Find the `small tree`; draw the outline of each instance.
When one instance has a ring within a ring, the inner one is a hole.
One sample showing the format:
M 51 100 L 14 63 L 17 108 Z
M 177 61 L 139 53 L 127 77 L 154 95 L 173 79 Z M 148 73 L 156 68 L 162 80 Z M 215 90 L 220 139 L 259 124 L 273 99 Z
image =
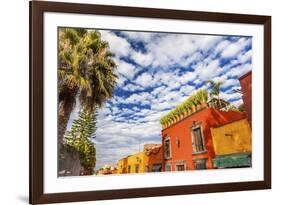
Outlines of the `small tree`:
M 79 153 L 80 162 L 82 166 L 92 174 L 96 163 L 96 151 L 94 143 L 90 140 L 95 137 L 94 134 L 96 130 L 96 117 L 97 115 L 95 110 L 90 112 L 91 111 L 89 111 L 84 110 L 79 113 L 79 115 L 78 119 L 74 120 L 72 125 L 71 130 L 66 132 L 65 139 L 68 151 Z

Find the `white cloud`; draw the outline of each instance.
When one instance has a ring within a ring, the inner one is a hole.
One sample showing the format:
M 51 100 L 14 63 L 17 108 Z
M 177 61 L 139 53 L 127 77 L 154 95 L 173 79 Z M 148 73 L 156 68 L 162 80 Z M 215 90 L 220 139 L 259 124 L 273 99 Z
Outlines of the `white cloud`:
M 160 35 L 162 34 L 147 32 L 123 32 L 121 33 L 127 37 L 125 38 L 129 38 L 131 40 L 135 41 L 144 42 L 146 43 L 150 41 L 156 36 Z
M 203 37 L 202 35 L 200 39 L 198 36 L 194 36 L 197 42 L 196 42 L 201 50 L 205 51 L 209 50 L 209 49 L 214 47 L 218 42 L 222 40 L 222 36 L 218 36 L 204 35 Z
M 230 87 L 231 86 L 235 86 L 239 85 L 239 80 L 235 79 L 227 79 L 226 81 L 222 81 L 222 83 L 223 83 L 221 87 L 224 88 Z
M 243 100 L 242 99 L 238 99 L 240 100 L 232 101 L 234 102 L 230 103 L 236 107 L 239 107 L 242 103 L 243 105 Z
M 186 66 L 186 67 L 190 65 L 192 63 L 199 61 L 201 59 L 202 59 L 203 56 L 202 55 L 200 52 L 195 52 L 194 54 L 190 55 L 184 60 L 183 60 L 181 64 L 183 65 L 181 66 Z
M 100 30 L 101 36 L 101 38 L 109 43 L 110 49 L 118 58 L 123 56 L 127 56 L 130 53 L 131 49 L 130 43 L 124 38 L 116 36 L 114 33 L 110 32 L 111 31 Z
M 151 64 L 153 61 L 153 56 L 151 54 L 147 53 L 136 52 L 132 52 L 131 55 L 132 60 L 133 60 L 138 64 L 144 67 L 151 65 Z
M 144 73 L 142 74 L 136 78 L 135 82 L 140 85 L 144 87 L 148 87 L 152 85 L 153 79 L 151 74 L 148 73 Z
M 224 58 L 234 57 L 240 52 L 248 45 L 251 43 L 251 39 L 244 38 L 240 38 L 239 40 L 235 42 L 230 44 L 222 51 L 221 56 Z
M 151 98 L 151 97 L 150 93 L 146 92 L 142 92 L 140 93 L 134 93 L 127 98 L 125 99 L 123 99 L 122 103 L 127 104 L 131 103 L 134 104 L 139 104 L 147 102 L 149 103 L 149 101 Z
M 218 44 L 215 48 L 216 49 L 214 49 L 216 53 L 219 53 L 225 49 L 231 42 L 228 40 L 224 40 L 219 43 Z
M 196 79 L 197 75 L 195 72 L 187 72 L 181 76 L 177 77 L 178 81 L 182 84 L 186 84 L 188 82 L 194 81 Z
M 186 65 L 192 63 L 187 60 L 189 56 L 192 56 L 192 54 L 198 50 L 207 50 L 213 47 L 221 38 L 216 36 L 203 36 L 184 34 L 175 34 L 169 35 L 162 36 L 153 40 L 153 41 L 146 45 L 147 51 L 152 54 L 153 58 L 152 66 L 159 66 L 166 67 L 170 65 L 177 64 Z M 198 53 L 197 55 L 193 56 L 194 59 L 195 60 L 200 57 Z
M 153 95 L 157 96 L 158 94 L 165 90 L 166 86 L 161 86 L 156 88 L 151 92 L 152 94 Z
M 125 85 L 127 86 L 122 87 L 123 90 L 134 92 L 135 91 L 140 91 L 144 90 L 144 88 L 140 86 L 129 83 L 130 84 Z
M 226 74 L 227 75 L 231 77 L 236 77 L 238 78 L 245 74 L 251 70 L 252 70 L 252 65 L 249 63 L 241 65 L 240 65 L 230 69 Z
M 185 85 L 181 87 L 179 91 L 182 95 L 187 96 L 191 94 L 195 89 L 195 87 L 189 85 Z
M 238 59 L 239 63 L 244 63 L 251 59 L 252 55 L 252 50 L 251 49 L 246 52 L 242 54 L 239 54 Z
M 118 69 L 117 68 L 118 73 L 122 75 L 128 79 L 132 79 L 135 75 L 137 71 L 136 72 L 136 67 L 132 64 L 126 62 L 122 60 L 116 59 L 115 59 Z
M 224 92 L 223 91 L 220 95 L 221 98 L 227 101 L 230 101 L 236 99 L 240 99 L 241 98 L 241 94 L 238 92 L 230 93 Z
M 196 85 L 197 85 L 203 82 L 203 81 L 198 78 L 196 79 L 192 82 Z
M 124 84 L 126 80 L 126 78 L 121 75 L 118 76 L 117 85 L 118 87 L 122 87 Z
M 195 71 L 200 79 L 200 80 L 204 81 L 209 80 L 222 73 L 223 70 L 222 69 L 219 65 L 219 61 L 220 60 L 216 59 L 207 64 L 203 64 L 205 63 L 199 62 L 195 67 Z

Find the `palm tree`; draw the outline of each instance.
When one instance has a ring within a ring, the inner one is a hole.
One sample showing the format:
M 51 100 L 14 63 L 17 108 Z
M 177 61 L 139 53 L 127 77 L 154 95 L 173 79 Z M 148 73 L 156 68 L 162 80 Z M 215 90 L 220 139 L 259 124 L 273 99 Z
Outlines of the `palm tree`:
M 206 83 L 210 83 L 212 88 L 212 89 L 210 93 L 210 97 L 213 98 L 211 97 L 216 96 L 218 100 L 220 108 L 222 106 L 221 104 L 220 95 L 219 97 L 220 93 L 220 88 L 222 84 L 222 82 L 218 81 L 220 82 L 216 82 L 212 80 L 208 80 L 210 81 L 206 81 Z
M 70 115 L 74 108 L 76 99 L 79 99 L 81 106 L 84 109 L 90 112 L 95 111 L 97 106 L 102 106 L 108 98 L 112 97 L 115 86 L 118 78 L 115 72 L 116 66 L 112 58 L 114 56 L 109 50 L 109 46 L 107 42 L 101 40 L 101 34 L 97 31 L 88 31 L 84 29 L 74 29 L 64 28 L 59 30 L 59 66 L 58 73 L 59 109 L 58 132 L 59 148 L 63 144 L 65 132 Z
M 117 75 L 114 73 L 116 66 L 112 59 L 113 55 L 108 49 L 109 47 L 107 42 L 101 40 L 100 33 L 96 31 L 88 32 L 83 29 L 62 29 L 60 32 L 59 73 L 59 80 L 58 84 L 59 94 L 59 137 L 62 137 L 65 132 L 66 126 L 71 112 L 74 108 L 76 97 L 79 97 L 81 106 L 88 110 L 93 110 L 97 106 L 102 106 L 105 101 L 113 95 L 113 91 L 117 81 Z

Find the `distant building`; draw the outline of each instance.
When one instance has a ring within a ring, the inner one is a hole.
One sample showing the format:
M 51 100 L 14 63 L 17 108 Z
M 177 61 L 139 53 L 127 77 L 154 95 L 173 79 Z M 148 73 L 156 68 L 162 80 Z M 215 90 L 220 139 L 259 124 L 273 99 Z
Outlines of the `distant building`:
M 104 166 L 100 168 L 97 172 L 97 175 L 104 175 L 117 174 L 117 168 L 116 166 L 108 165 L 104 165 Z
M 201 169 L 209 169 L 214 168 L 213 164 L 213 160 L 216 156 L 211 130 L 212 127 L 217 127 L 235 121 L 245 119 L 245 113 L 236 111 L 223 111 L 205 105 L 205 106 L 201 108 L 168 126 L 163 128 L 162 133 L 162 140 L 164 156 L 163 169 L 165 171 L 179 171 Z
M 242 98 L 244 103 L 244 107 L 247 114 L 247 117 L 251 125 L 252 119 L 252 73 L 251 71 L 247 73 L 239 78 L 240 83 L 242 92 Z
M 163 156 L 162 145 L 160 144 L 146 144 L 143 151 L 129 156 L 119 160 L 117 165 L 118 169 L 118 174 L 135 173 L 154 172 L 162 171 Z

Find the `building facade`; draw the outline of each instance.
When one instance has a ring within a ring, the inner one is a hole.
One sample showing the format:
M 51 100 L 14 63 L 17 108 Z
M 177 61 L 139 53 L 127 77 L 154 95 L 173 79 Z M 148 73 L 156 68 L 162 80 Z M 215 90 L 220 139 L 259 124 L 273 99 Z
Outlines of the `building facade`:
M 251 71 L 247 73 L 239 78 L 240 84 L 241 85 L 242 97 L 244 103 L 244 107 L 247 114 L 247 117 L 251 125 L 252 119 L 252 73 Z
M 226 168 L 247 167 L 251 167 L 252 138 L 252 134 L 250 125 L 246 117 L 243 119 L 239 120 L 228 123 L 227 124 L 218 126 L 214 128 L 211 128 L 211 132 L 214 146 L 214 151 L 216 156 L 213 160 L 213 166 L 217 168 Z
M 163 159 L 163 154 L 162 145 L 160 144 L 146 144 L 143 151 L 129 156 L 119 160 L 117 164 L 117 173 L 120 174 L 138 173 L 153 172 L 160 172 L 162 171 Z
M 210 169 L 214 168 L 213 164 L 213 160 L 215 157 L 215 153 L 211 131 L 211 127 L 216 127 L 232 121 L 240 120 L 246 117 L 244 113 L 236 111 L 223 111 L 205 106 L 182 119 L 165 128 L 162 131 L 163 159 L 163 171 L 179 171 L 201 169 Z

